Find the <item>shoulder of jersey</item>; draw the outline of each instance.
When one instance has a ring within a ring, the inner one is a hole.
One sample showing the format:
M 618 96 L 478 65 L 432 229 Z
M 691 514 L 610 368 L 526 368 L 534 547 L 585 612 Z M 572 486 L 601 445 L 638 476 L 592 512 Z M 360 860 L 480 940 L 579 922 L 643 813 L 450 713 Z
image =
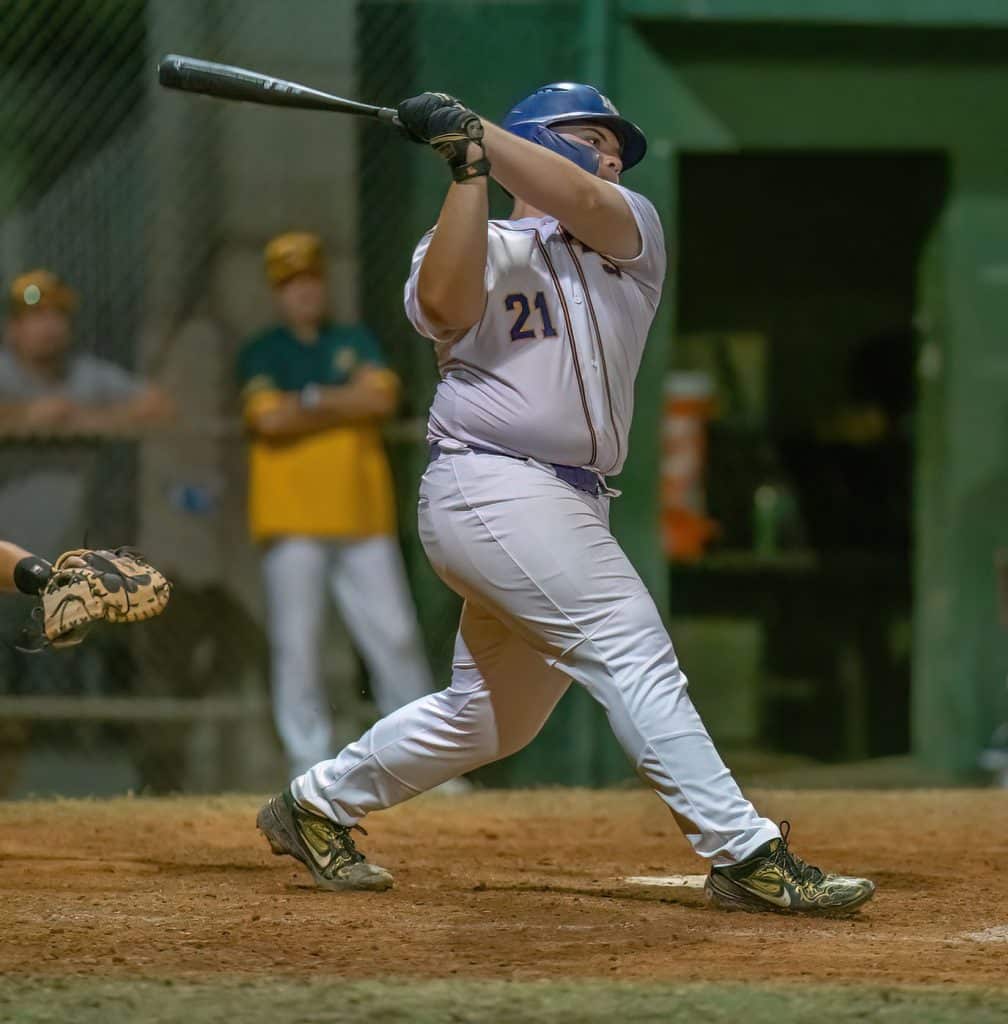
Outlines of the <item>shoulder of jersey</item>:
M 619 187 L 621 191 L 631 196 L 635 199 L 651 208 L 656 210 L 655 204 L 649 197 L 642 193 L 629 188 L 621 184 Z

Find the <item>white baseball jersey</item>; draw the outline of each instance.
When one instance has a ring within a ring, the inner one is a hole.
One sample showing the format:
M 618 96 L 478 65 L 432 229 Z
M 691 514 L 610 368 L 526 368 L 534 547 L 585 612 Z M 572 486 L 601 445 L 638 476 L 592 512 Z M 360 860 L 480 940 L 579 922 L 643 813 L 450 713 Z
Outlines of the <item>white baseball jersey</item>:
M 489 221 L 486 278 L 488 300 L 482 319 L 455 343 L 442 340 L 421 309 L 417 297 L 418 272 L 434 231 L 428 232 L 416 247 L 404 295 L 407 315 L 418 332 L 435 341 L 441 377 L 429 416 L 428 437 L 431 442 L 449 438 L 546 462 L 594 469 L 602 474 L 617 474 L 624 464 L 633 409 L 634 386 L 648 332 L 658 306 L 666 265 L 663 231 L 656 211 L 649 199 L 614 184 L 636 218 L 643 249 L 635 258 L 620 260 L 588 250 L 551 217 Z

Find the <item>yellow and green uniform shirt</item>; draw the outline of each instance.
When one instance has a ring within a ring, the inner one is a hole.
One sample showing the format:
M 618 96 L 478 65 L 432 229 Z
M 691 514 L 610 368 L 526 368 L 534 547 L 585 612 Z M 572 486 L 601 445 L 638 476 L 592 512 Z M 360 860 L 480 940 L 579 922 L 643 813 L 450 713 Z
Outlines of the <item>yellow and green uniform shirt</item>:
M 295 440 L 271 441 L 253 436 L 250 443 L 249 522 L 252 535 L 257 541 L 285 535 L 328 537 L 361 537 L 392 534 L 395 528 L 394 497 L 390 472 L 378 425 L 356 424 L 336 427 Z M 314 343 L 302 343 L 284 326 L 275 327 L 251 339 L 239 353 L 238 370 L 246 419 L 277 404 L 283 392 L 299 392 L 308 385 L 343 386 L 362 366 L 382 367 L 386 366 L 375 336 L 364 326 L 326 325 Z

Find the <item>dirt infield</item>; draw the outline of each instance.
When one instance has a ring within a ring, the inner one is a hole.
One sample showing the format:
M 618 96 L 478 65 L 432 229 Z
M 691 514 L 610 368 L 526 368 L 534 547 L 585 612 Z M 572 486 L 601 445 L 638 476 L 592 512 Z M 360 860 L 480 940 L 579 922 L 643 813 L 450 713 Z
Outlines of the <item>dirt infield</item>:
M 289 858 L 273 858 L 252 825 L 259 801 L 245 797 L 0 803 L 0 883 L 4 922 L 0 969 L 7 975 L 171 978 L 300 976 L 539 979 L 597 978 L 655 982 L 730 981 L 954 985 L 1003 990 L 1008 977 L 1008 791 L 754 793 L 758 803 L 771 816 L 791 818 L 794 849 L 823 866 L 867 874 L 878 881 L 878 896 L 856 919 L 834 920 L 721 913 L 706 908 L 700 890 L 633 885 L 624 877 L 703 873 L 663 806 L 646 791 L 485 792 L 462 798 L 425 797 L 370 819 L 362 849 L 397 875 L 396 889 L 383 894 L 328 894 L 307 887 L 307 876 Z

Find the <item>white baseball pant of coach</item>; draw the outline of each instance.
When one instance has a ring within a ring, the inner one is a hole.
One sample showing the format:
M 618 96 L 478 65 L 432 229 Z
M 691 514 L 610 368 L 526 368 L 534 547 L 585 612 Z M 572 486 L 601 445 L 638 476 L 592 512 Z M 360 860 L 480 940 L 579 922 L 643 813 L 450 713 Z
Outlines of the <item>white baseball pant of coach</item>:
M 294 798 L 350 826 L 369 813 L 395 804 L 523 747 L 535 736 L 572 679 L 585 686 L 606 711 L 615 734 L 639 773 L 670 808 L 695 851 L 719 864 L 736 862 L 779 833 L 776 824 L 758 815 L 726 769 L 693 706 L 671 642 L 649 593 L 609 529 L 607 496 L 592 497 L 567 485 L 541 464 L 462 450 L 441 456 L 428 467 L 419 492 L 420 533 L 432 566 L 465 600 L 450 687 L 409 704 L 383 720 L 332 759 L 319 764 L 292 782 Z
M 382 536 L 353 540 L 292 536 L 273 541 L 263 556 L 271 662 L 272 697 L 276 724 L 291 766 L 297 774 L 333 754 L 333 724 L 322 676 L 322 636 L 328 587 L 352 639 L 367 667 L 375 701 L 383 716 L 434 689 L 397 541 L 394 537 Z

